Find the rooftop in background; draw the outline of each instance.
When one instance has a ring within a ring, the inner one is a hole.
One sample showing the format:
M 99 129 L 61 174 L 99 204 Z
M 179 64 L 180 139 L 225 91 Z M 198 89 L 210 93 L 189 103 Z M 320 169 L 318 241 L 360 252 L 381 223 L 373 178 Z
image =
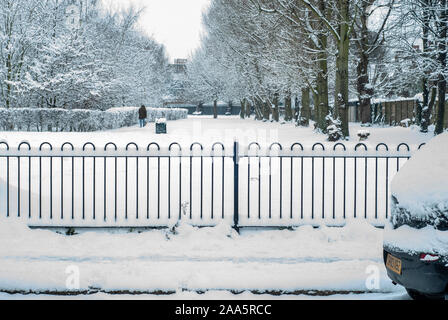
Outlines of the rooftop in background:
M 186 73 L 186 69 L 187 59 L 174 59 L 174 63 L 170 65 L 170 66 L 176 74 L 182 73 Z

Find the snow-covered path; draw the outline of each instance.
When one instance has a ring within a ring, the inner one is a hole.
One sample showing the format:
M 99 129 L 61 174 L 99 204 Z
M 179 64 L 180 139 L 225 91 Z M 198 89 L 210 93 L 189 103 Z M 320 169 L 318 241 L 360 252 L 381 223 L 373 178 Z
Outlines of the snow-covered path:
M 156 135 L 153 123 L 142 129 L 137 126 L 106 131 L 82 133 L 76 132 L 49 132 L 45 133 L 25 132 L 0 132 L 0 140 L 4 140 L 13 146 L 23 141 L 29 141 L 33 147 L 37 147 L 45 141 L 55 144 L 58 148 L 63 142 L 71 142 L 76 146 L 80 146 L 89 141 L 101 146 L 111 141 L 122 147 L 132 141 L 145 148 L 151 142 L 156 142 L 166 147 L 173 142 L 178 142 L 184 147 L 194 142 L 199 142 L 209 146 L 215 142 L 222 142 L 229 146 L 237 137 L 243 146 L 255 141 L 265 146 L 278 141 L 287 147 L 296 142 L 301 142 L 305 147 L 309 147 L 318 142 L 331 146 L 335 144 L 326 142 L 327 135 L 315 133 L 311 126 L 306 128 L 297 127 L 293 124 L 284 124 L 256 121 L 252 119 L 243 120 L 236 116 L 221 117 L 216 119 L 206 116 L 189 116 L 188 119 L 167 122 L 168 135 Z M 379 143 L 385 143 L 393 147 L 403 142 L 408 144 L 414 149 L 420 144 L 427 141 L 433 137 L 433 127 L 430 128 L 430 132 L 426 134 L 420 133 L 418 127 L 414 126 L 410 128 L 394 127 L 383 127 L 375 126 L 367 129 L 370 134 L 369 139 L 364 142 L 369 148 L 374 147 Z M 350 123 L 350 140 L 345 144 L 354 146 L 358 141 L 357 131 L 366 129 L 361 127 L 359 123 Z
M 402 289 L 392 285 L 386 275 L 382 259 L 382 230 L 373 227 L 364 222 L 353 222 L 342 228 L 324 228 L 301 227 L 295 230 L 244 231 L 239 235 L 227 225 L 199 229 L 183 224 L 174 231 L 156 230 L 140 233 L 123 233 L 87 232 L 70 237 L 43 230 L 31 230 L 19 223 L 3 220 L 0 224 L 0 291 L 4 293 L 47 293 L 70 292 L 67 282 L 70 276 L 79 274 L 79 287 L 75 291 L 82 294 L 93 293 L 90 298 L 106 298 L 108 293 L 143 294 L 139 298 L 170 298 L 174 296 L 187 299 L 205 298 L 196 294 L 206 292 L 209 298 L 226 296 L 227 299 L 254 299 L 273 297 L 259 294 L 274 293 L 283 293 L 286 298 L 307 298 L 310 294 L 334 299 L 334 294 L 358 293 L 345 298 L 401 298 L 406 297 Z M 18 296 L 3 294 L 0 298 L 14 298 Z M 150 293 L 164 293 L 155 296 Z

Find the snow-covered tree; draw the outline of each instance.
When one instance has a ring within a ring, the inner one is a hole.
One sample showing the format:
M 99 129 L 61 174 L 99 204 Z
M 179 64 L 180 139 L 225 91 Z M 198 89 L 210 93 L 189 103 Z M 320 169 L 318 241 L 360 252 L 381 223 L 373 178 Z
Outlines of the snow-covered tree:
M 119 12 L 106 9 L 98 0 L 7 0 L 0 3 L 0 106 L 9 107 L 48 107 L 105 109 L 116 106 L 145 104 L 154 106 L 162 104 L 163 96 L 166 92 L 168 75 L 168 60 L 163 46 L 137 29 L 136 24 L 143 10 L 132 8 Z

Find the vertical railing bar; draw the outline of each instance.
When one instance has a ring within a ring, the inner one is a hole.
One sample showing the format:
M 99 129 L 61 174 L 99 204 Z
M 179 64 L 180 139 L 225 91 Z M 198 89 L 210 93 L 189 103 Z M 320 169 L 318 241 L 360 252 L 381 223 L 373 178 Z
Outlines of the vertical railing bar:
M 343 215 L 344 221 L 346 218 L 346 172 L 347 174 L 346 165 L 346 157 L 343 158 L 344 162 L 344 172 L 343 177 L 344 175 L 343 184 Z
M 234 175 L 234 215 L 233 213 L 234 227 L 237 231 L 238 230 L 239 218 L 239 145 L 238 141 L 234 140 L 233 153 Z
M 333 157 L 333 195 L 332 199 L 333 203 L 332 202 L 333 209 L 333 213 L 332 211 L 333 217 L 334 220 L 335 218 L 335 193 L 336 195 L 335 188 L 336 188 L 335 175 L 336 166 L 335 165 L 336 159 L 337 158 Z
M 43 157 L 39 156 L 39 219 L 42 219 L 42 158 Z
M 224 208 L 225 202 L 225 157 L 223 154 L 222 159 L 222 200 L 222 219 L 226 218 L 225 217 L 225 212 Z M 224 150 L 223 151 L 224 153 Z
M 64 159 L 61 155 L 61 207 L 61 218 L 63 221 L 64 205 L 63 207 L 64 200 L 63 202 L 64 188 L 64 176 L 63 178 L 64 170 Z
M 389 202 L 388 204 L 389 198 L 389 158 L 386 158 L 386 220 L 388 217 L 388 211 Z
M 20 217 L 21 210 L 20 205 L 20 191 L 21 187 L 20 180 L 20 157 L 17 157 L 18 161 L 18 188 L 17 192 L 18 198 L 18 217 Z
M 161 158 L 162 157 L 158 156 L 158 219 L 160 219 L 160 202 L 161 198 L 160 193 L 161 188 L 160 185 L 161 179 L 160 168 Z
M 7 163 L 7 184 L 6 189 L 7 187 L 7 217 L 11 216 L 10 215 L 10 179 L 10 158 L 9 155 L 6 159 Z
M 180 154 L 179 159 L 179 221 L 182 217 L 182 181 L 182 157 Z
M 304 166 L 303 162 L 304 158 L 303 157 L 299 157 L 301 158 L 301 218 L 303 221 L 304 215 L 304 203 L 303 205 L 304 194 L 303 189 L 304 183 L 303 178 L 304 180 Z
M 83 155 L 82 160 L 82 219 L 85 220 L 85 158 Z
M 115 155 L 114 160 L 114 198 L 114 218 L 116 222 L 117 220 L 117 212 L 118 200 L 117 202 L 118 194 L 118 189 L 117 184 L 118 186 L 117 175 L 117 158 Z
M 213 212 L 214 206 L 214 158 L 212 155 L 211 160 L 212 160 L 211 171 L 211 218 L 213 221 L 214 216 Z
M 250 164 L 251 160 L 251 158 L 252 157 L 248 156 L 248 179 L 247 196 L 247 216 L 249 220 L 250 218 L 250 194 L 251 174 L 250 170 L 251 166 Z
M 322 219 L 325 219 L 325 157 L 322 158 L 323 162 L 322 167 L 323 168 L 322 177 Z
M 139 159 L 138 157 L 134 158 L 136 159 L 136 218 L 138 221 L 139 217 Z
M 367 204 L 368 198 L 367 200 L 368 182 L 368 159 L 366 156 L 365 161 L 365 184 L 364 201 L 364 218 L 367 219 Z
M 378 217 L 378 157 L 375 157 L 375 219 L 379 218 Z
M 201 164 L 201 189 L 200 199 L 201 203 L 200 208 L 200 218 L 202 221 L 203 217 L 203 179 L 204 181 L 203 172 L 203 157 L 201 152 L 201 158 L 200 156 Z
M 189 180 L 190 186 L 189 196 L 190 200 L 189 206 L 190 208 L 190 221 L 192 218 L 192 166 L 193 168 L 192 161 L 193 157 L 191 155 L 190 158 L 190 182 Z
M 280 219 L 282 219 L 282 215 L 283 193 L 283 158 L 279 157 L 280 165 Z
M 311 186 L 312 192 L 312 198 L 311 203 L 312 209 L 311 213 L 312 213 L 311 217 L 313 221 L 314 219 L 314 157 L 312 157 L 312 169 L 311 173 L 312 179 L 312 188 Z
M 50 157 L 50 220 L 54 219 L 53 218 L 53 157 Z
M 358 217 L 357 216 L 356 212 L 357 208 L 357 190 L 356 186 L 357 182 L 357 160 L 355 156 L 354 159 L 354 218 Z
M 28 157 L 28 192 L 28 199 L 29 219 L 31 219 L 31 157 Z
M 262 157 L 258 156 L 258 218 L 261 219 L 261 158 Z
M 127 221 L 128 217 L 128 158 L 126 155 L 125 160 L 125 218 Z
M 94 157 L 92 158 L 93 164 L 93 220 L 97 219 L 96 218 L 96 158 Z
M 269 154 L 269 219 L 273 218 L 272 217 L 272 166 L 271 161 L 272 163 L 272 158 Z
M 71 157 L 72 167 L 71 173 L 72 177 L 71 176 L 72 191 L 72 204 L 71 202 L 72 208 L 71 207 L 72 213 L 72 220 L 74 220 L 74 195 L 75 191 L 74 186 L 74 157 Z
M 172 218 L 171 217 L 171 156 L 169 156 L 168 159 L 168 219 Z
M 104 180 L 103 193 L 103 204 L 104 202 L 103 211 L 103 217 L 104 221 L 107 221 L 107 157 L 104 157 L 103 176 Z
M 149 219 L 149 215 L 150 209 L 149 205 L 150 203 L 149 199 L 150 197 L 150 182 L 149 184 L 150 176 L 150 170 L 149 161 L 150 157 L 149 156 L 145 159 L 147 159 L 147 163 L 146 161 L 147 166 L 146 183 L 147 181 L 146 191 L 147 195 L 146 199 L 147 213 L 147 219 Z
M 293 158 L 292 156 L 290 159 L 290 168 L 291 172 L 290 181 L 290 219 L 294 218 L 293 217 L 293 180 L 293 171 L 294 167 Z

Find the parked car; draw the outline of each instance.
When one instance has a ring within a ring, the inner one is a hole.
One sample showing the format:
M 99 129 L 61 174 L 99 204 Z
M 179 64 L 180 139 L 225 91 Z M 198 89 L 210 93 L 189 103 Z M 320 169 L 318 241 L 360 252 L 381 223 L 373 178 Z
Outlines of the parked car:
M 434 138 L 411 158 L 401 169 L 393 179 L 391 189 L 392 194 L 390 222 L 385 226 L 384 251 L 383 256 L 389 278 L 396 284 L 404 286 L 410 296 L 414 299 L 439 299 L 448 298 L 448 132 Z

